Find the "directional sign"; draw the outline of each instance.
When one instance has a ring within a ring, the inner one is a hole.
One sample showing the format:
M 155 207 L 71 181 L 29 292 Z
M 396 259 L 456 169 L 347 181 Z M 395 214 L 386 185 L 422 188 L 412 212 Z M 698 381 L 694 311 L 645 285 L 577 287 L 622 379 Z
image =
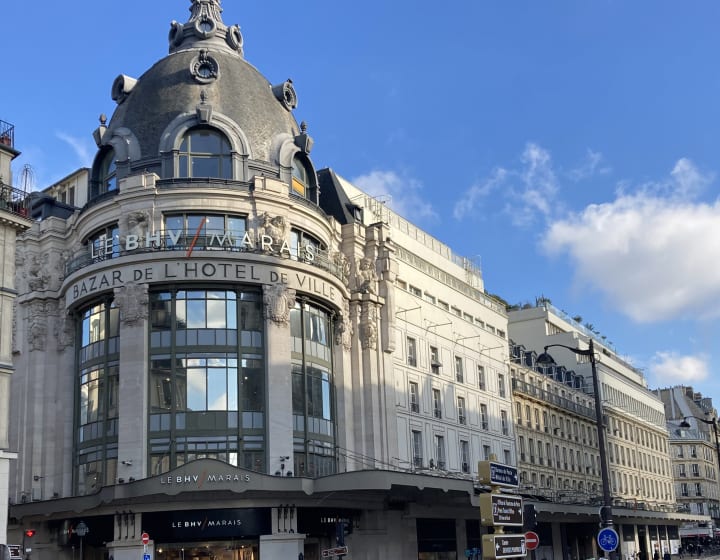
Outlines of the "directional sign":
M 523 526 L 523 505 L 522 498 L 514 495 L 498 494 L 481 494 L 479 497 L 481 517 L 481 524 L 485 526 Z
M 343 546 L 341 547 L 337 547 L 329 549 L 322 550 L 322 557 L 325 558 L 340 555 L 344 555 L 348 554 L 348 546 Z
M 87 535 L 89 532 L 89 527 L 82 521 L 80 521 L 75 528 L 75 532 L 79 537 L 83 537 Z
M 151 558 L 150 554 L 146 553 L 144 553 L 143 556 L 143 560 L 151 560 Z
M 525 533 L 525 541 L 527 550 L 534 550 L 538 548 L 540 542 L 538 534 L 533 531 L 529 531 Z
M 498 486 L 513 487 L 518 487 L 518 471 L 516 467 L 490 461 L 481 461 L 478 463 L 479 479 L 481 483 Z
M 598 544 L 602 550 L 608 552 L 612 551 L 616 549 L 619 543 L 619 537 L 617 532 L 613 528 L 607 527 L 602 529 L 598 532 L 597 539 Z
M 483 558 L 488 559 L 498 559 L 524 557 L 527 551 L 524 535 L 519 535 L 493 534 L 491 535 L 483 535 L 482 539 L 483 547 Z

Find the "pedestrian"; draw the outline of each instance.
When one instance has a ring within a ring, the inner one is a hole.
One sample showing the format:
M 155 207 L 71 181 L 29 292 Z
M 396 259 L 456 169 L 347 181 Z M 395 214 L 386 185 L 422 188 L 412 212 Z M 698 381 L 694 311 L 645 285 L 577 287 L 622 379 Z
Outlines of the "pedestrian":
M 653 556 L 653 560 L 660 560 L 660 554 L 656 546 Z
M 669 551 L 666 551 L 663 556 L 663 560 L 671 560 L 671 555 Z

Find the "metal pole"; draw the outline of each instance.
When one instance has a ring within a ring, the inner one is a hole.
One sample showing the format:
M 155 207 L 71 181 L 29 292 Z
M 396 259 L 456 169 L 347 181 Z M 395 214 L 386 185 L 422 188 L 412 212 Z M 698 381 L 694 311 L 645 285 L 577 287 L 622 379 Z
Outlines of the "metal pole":
M 716 447 L 716 451 L 718 462 L 718 468 L 716 471 L 716 476 L 719 476 L 718 484 L 720 485 L 720 442 L 718 439 L 718 435 L 717 424 L 718 420 L 717 417 L 713 419 L 712 423 L 715 440 Z M 720 510 L 716 509 L 716 516 L 720 516 Z M 714 533 L 712 537 L 715 537 Z
M 603 412 L 602 401 L 599 388 L 599 384 L 596 361 L 594 351 L 593 339 L 589 338 L 589 355 L 591 367 L 596 418 L 596 423 L 598 435 L 598 442 L 603 499 L 603 511 L 601 515 L 601 525 L 604 527 L 613 527 L 612 505 L 612 501 L 606 449 L 606 439 L 603 421 Z

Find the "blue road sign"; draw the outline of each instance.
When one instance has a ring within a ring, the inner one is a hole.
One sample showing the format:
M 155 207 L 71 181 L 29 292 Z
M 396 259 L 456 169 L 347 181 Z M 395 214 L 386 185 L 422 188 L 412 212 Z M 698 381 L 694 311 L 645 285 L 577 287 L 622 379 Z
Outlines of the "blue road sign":
M 614 529 L 610 528 L 603 528 L 598 532 L 597 539 L 598 544 L 603 551 L 608 552 L 612 551 L 616 549 L 619 543 L 619 539 L 618 534 Z
M 143 560 L 151 560 L 151 558 L 150 554 L 146 553 L 144 553 L 143 556 Z

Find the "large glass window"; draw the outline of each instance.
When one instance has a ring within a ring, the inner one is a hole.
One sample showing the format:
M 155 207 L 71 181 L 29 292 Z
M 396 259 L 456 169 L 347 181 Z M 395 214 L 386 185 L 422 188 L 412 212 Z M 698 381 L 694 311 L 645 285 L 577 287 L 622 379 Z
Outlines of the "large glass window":
M 164 237 L 163 242 L 167 248 L 176 247 L 180 249 L 186 249 L 192 246 L 199 249 L 227 248 L 244 248 L 243 241 L 246 231 L 247 221 L 245 216 L 228 214 L 183 213 L 175 215 L 164 215 Z
M 178 162 L 179 166 L 178 173 L 180 177 L 232 179 L 232 166 L 231 147 L 229 142 L 225 136 L 216 130 L 208 128 L 194 128 L 187 132 L 180 146 Z
M 253 291 L 201 289 L 178 289 L 150 293 L 151 352 L 150 365 L 150 395 L 151 469 L 154 474 L 159 474 L 197 458 L 209 457 L 254 470 L 263 471 L 265 463 L 265 377 L 262 309 L 261 293 Z
M 330 328 L 330 317 L 327 311 L 309 303 L 298 304 L 291 311 L 290 321 L 292 348 L 292 392 L 294 427 L 294 467 L 296 475 L 315 477 L 336 473 L 335 440 L 335 411 Z
M 102 486 L 115 484 L 117 469 L 118 405 L 119 372 L 118 359 L 119 312 L 116 306 L 108 301 L 86 308 L 80 315 L 81 322 L 79 340 L 78 400 L 76 422 L 77 465 L 74 484 L 79 495 L 97 492 Z
M 120 254 L 120 250 L 119 229 L 117 225 L 113 224 L 97 231 L 88 238 L 86 243 L 92 261 L 97 262 L 112 258 L 117 258 Z

